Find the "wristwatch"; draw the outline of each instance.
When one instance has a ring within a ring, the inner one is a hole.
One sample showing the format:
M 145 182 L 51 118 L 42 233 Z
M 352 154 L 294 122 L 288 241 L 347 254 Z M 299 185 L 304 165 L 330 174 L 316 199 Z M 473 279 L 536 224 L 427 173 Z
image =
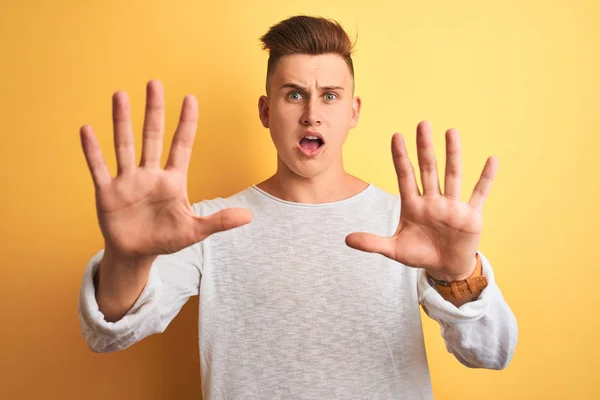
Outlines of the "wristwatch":
M 481 259 L 478 253 L 476 253 L 477 264 L 474 272 L 467 279 L 458 281 L 449 282 L 435 279 L 428 274 L 426 275 L 431 286 L 435 288 L 445 300 L 464 300 L 468 301 L 475 300 L 478 296 L 488 284 L 486 277 L 482 275 L 482 264 Z

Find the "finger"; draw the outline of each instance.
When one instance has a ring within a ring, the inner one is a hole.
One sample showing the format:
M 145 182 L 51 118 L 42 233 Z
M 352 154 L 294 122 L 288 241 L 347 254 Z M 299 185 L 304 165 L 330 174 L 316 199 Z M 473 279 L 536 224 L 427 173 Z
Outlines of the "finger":
M 398 183 L 401 199 L 407 199 L 413 197 L 419 196 L 420 192 L 417 184 L 413 166 L 408 156 L 403 136 L 400 134 L 395 134 L 392 138 L 392 155 L 398 181 Z
M 164 123 L 164 91 L 161 83 L 156 80 L 152 80 L 147 84 L 146 105 L 143 133 L 143 144 L 141 166 L 156 167 L 160 167 L 160 160 L 162 152 Z
M 483 212 L 484 204 L 491 190 L 492 183 L 497 171 L 498 165 L 498 159 L 495 157 L 489 157 L 485 165 L 479 180 L 476 185 L 469 201 L 469 204 L 481 213 Z
M 458 132 L 454 129 L 449 129 L 446 133 L 446 158 L 445 179 L 444 188 L 445 196 L 458 199 L 460 200 L 461 195 L 462 173 L 461 148 L 460 140 Z
M 98 142 L 91 126 L 86 125 L 80 128 L 80 137 L 83 150 L 86 160 L 89 169 L 95 186 L 97 188 L 107 184 L 111 182 L 111 177 L 107 166 L 105 162 Z
M 166 169 L 175 168 L 187 170 L 189 165 L 194 141 L 197 128 L 198 114 L 198 104 L 196 98 L 191 95 L 187 95 L 184 99 L 179 122 L 176 132 L 173 138 L 169 156 L 166 167 Z
M 428 195 L 441 194 L 441 190 L 439 184 L 437 168 L 437 164 L 434 152 L 430 124 L 426 121 L 422 121 L 417 128 L 417 151 L 423 189 L 423 195 Z
M 204 239 L 212 234 L 231 229 L 247 224 L 252 221 L 252 215 L 249 210 L 242 208 L 228 208 L 220 211 L 208 216 L 202 217 L 196 217 L 197 222 L 195 229 L 195 233 L 198 241 L 204 240 Z
M 113 96 L 112 100 L 113 120 L 114 143 L 117 165 L 117 174 L 119 175 L 123 172 L 131 169 L 135 167 L 135 152 L 130 111 L 130 104 L 127 93 L 123 92 L 116 92 Z
M 347 236 L 345 241 L 348 246 L 355 249 L 368 252 L 381 254 L 389 258 L 394 259 L 395 255 L 395 243 L 394 238 L 388 237 L 384 237 L 368 233 L 360 232 L 352 233 Z

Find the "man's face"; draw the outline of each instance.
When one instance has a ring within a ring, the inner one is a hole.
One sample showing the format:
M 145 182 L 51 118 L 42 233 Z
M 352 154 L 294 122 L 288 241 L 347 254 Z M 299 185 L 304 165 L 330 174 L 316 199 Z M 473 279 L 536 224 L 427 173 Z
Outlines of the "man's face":
M 333 54 L 317 55 L 294 54 L 282 57 L 278 62 L 268 81 L 268 96 L 262 96 L 259 101 L 259 111 L 261 120 L 264 126 L 270 129 L 271 136 L 278 153 L 278 168 L 287 168 L 293 173 L 305 178 L 313 178 L 332 167 L 342 167 L 342 148 L 350 129 L 356 126 L 360 111 L 360 99 L 353 96 L 353 81 L 349 68 L 341 56 Z

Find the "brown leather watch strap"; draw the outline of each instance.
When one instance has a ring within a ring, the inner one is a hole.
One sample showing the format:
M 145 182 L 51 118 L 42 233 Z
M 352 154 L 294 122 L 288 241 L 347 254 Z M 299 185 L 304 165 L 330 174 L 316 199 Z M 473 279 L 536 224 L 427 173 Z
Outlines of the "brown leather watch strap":
M 475 270 L 471 276 L 464 280 L 451 282 L 447 282 L 436 280 L 427 274 L 428 279 L 430 283 L 440 294 L 444 299 L 448 300 L 455 299 L 474 300 L 488 284 L 487 279 L 482 274 L 482 263 L 478 252 L 476 255 L 477 264 Z

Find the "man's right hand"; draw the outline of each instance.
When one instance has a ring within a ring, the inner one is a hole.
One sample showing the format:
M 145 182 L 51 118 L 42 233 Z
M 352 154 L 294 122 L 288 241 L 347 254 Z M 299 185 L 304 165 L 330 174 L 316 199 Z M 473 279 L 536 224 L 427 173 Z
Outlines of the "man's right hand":
M 208 216 L 197 216 L 190 205 L 187 194 L 187 174 L 197 126 L 197 100 L 191 94 L 185 97 L 178 126 L 173 138 L 167 163 L 164 169 L 160 166 L 163 143 L 164 121 L 164 95 L 161 83 L 157 81 L 150 81 L 147 86 L 147 94 L 141 159 L 139 165 L 135 165 L 136 159 L 128 96 L 124 91 L 113 94 L 113 110 L 114 142 L 117 165 L 117 176 L 111 177 L 97 140 L 90 125 L 83 126 L 80 131 L 81 141 L 86 160 L 95 185 L 97 215 L 106 246 L 101 272 L 111 281 L 105 281 L 112 296 L 119 296 L 125 289 L 124 284 L 145 281 L 149 268 L 140 268 L 145 271 L 121 271 L 126 268 L 138 269 L 141 264 L 146 266 L 159 255 L 174 253 L 202 240 L 214 233 L 238 227 L 252 221 L 252 215 L 248 210 L 239 208 L 225 209 Z M 129 287 L 136 293 L 134 300 L 144 286 L 140 288 Z M 131 303 L 129 298 L 124 303 Z
M 97 213 L 100 227 L 107 245 L 114 254 L 124 258 L 134 258 L 173 253 L 200 241 L 214 233 L 234 228 L 249 223 L 252 217 L 249 211 L 244 209 L 226 209 L 209 216 L 200 217 L 195 215 L 188 200 L 187 191 L 187 175 L 197 124 L 197 102 L 193 95 L 186 96 L 183 103 L 179 124 L 173 139 L 168 160 L 163 170 L 160 165 L 163 143 L 164 119 L 164 95 L 161 83 L 157 81 L 149 81 L 147 88 L 147 97 L 143 135 L 142 157 L 139 166 L 135 164 L 136 159 L 128 96 L 124 91 L 113 94 L 113 115 L 115 151 L 118 171 L 116 177 L 111 177 L 91 126 L 82 126 L 81 131 L 82 147 L 95 185 Z

